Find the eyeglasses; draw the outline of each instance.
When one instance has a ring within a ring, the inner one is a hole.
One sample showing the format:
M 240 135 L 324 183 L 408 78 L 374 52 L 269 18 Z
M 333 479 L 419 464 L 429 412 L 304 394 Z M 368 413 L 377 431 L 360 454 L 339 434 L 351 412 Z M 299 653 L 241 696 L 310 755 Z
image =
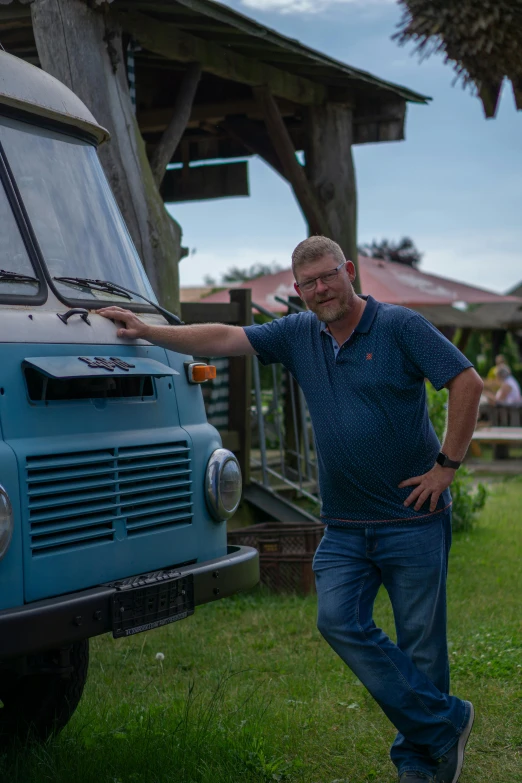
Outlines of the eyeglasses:
M 302 290 L 300 291 L 308 292 L 314 290 L 316 287 L 317 280 L 321 280 L 322 283 L 327 284 L 332 283 L 337 277 L 339 272 L 345 264 L 346 262 L 344 261 L 334 269 L 315 278 L 306 280 L 296 285 Z

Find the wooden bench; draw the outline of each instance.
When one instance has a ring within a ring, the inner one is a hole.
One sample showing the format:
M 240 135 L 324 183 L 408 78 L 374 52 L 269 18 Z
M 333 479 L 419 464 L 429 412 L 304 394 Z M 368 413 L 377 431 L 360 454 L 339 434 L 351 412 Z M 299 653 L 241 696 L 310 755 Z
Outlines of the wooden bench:
M 493 426 L 479 428 L 474 432 L 471 442 L 471 449 L 473 456 L 480 456 L 480 444 L 491 444 L 494 448 L 494 454 L 496 459 L 506 459 L 509 455 L 509 446 L 522 445 L 522 426 Z

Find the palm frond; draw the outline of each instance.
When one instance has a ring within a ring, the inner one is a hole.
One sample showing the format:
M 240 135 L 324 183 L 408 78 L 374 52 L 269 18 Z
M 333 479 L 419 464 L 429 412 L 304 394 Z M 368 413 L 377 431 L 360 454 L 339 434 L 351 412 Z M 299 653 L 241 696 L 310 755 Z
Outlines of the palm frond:
M 501 89 L 505 77 L 511 81 L 517 108 L 522 110 L 522 0 L 398 0 L 403 12 L 398 31 L 392 38 L 402 45 L 414 41 L 415 51 L 422 59 L 441 52 L 445 61 L 453 64 L 458 80 L 466 87 L 471 87 L 481 99 L 487 117 L 495 116 Z

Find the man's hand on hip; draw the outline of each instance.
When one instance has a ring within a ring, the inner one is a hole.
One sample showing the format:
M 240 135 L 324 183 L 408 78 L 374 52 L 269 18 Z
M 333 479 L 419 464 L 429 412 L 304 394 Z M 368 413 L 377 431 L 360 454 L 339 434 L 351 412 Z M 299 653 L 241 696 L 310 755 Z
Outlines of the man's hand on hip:
M 414 509 L 418 512 L 430 496 L 430 511 L 434 512 L 441 494 L 452 483 L 456 470 L 451 468 L 443 467 L 436 463 L 432 469 L 423 475 L 411 478 L 404 481 L 399 484 L 399 488 L 414 486 L 416 487 L 404 502 L 404 506 L 408 507 L 415 502 Z

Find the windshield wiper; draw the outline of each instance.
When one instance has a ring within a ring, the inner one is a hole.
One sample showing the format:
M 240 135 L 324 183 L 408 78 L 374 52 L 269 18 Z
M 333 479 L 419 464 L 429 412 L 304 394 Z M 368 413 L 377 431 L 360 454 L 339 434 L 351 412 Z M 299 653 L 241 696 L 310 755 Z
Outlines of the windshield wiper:
M 39 281 L 36 277 L 28 275 L 21 274 L 16 272 L 0 269 L 0 282 L 24 282 L 39 283 Z
M 129 294 L 140 298 L 149 304 L 162 314 L 169 324 L 174 325 L 182 325 L 183 323 L 180 318 L 151 300 L 141 294 L 109 281 L 76 277 L 53 277 L 55 281 L 61 282 L 66 284 L 84 286 L 93 290 L 97 290 L 116 295 L 123 296 L 129 300 L 133 299 Z
M 125 298 L 130 301 L 132 298 L 127 291 L 115 285 L 108 281 L 104 281 L 96 279 L 91 279 L 75 277 L 54 277 L 53 279 L 62 283 L 86 287 L 93 290 L 97 290 L 109 293 L 114 293 Z

